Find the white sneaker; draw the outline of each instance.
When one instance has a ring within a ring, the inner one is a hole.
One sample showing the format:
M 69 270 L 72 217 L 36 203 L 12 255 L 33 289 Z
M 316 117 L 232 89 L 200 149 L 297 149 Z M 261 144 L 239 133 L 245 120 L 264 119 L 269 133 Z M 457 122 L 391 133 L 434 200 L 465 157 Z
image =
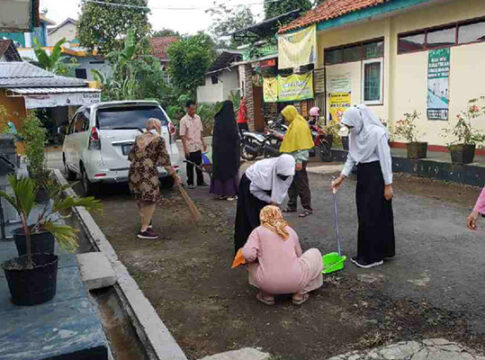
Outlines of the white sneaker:
M 355 258 L 351 258 L 351 262 L 355 265 L 360 268 L 367 269 L 373 268 L 378 266 L 383 265 L 384 261 L 383 260 L 376 262 L 367 264 L 361 263 Z

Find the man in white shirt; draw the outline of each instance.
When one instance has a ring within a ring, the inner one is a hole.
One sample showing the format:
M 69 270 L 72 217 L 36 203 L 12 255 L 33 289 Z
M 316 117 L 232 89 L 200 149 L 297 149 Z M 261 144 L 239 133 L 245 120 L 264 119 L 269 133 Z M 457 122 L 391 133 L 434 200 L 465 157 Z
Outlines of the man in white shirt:
M 187 113 L 180 121 L 180 132 L 186 160 L 187 160 L 200 166 L 202 163 L 202 149 L 205 153 L 207 149 L 202 133 L 203 129 L 202 123 L 200 118 L 196 113 L 196 105 L 194 101 L 190 100 L 186 103 Z M 188 162 L 187 165 L 187 183 L 189 188 L 195 188 L 194 181 L 194 165 Z M 202 171 L 198 168 L 196 168 L 197 178 L 197 186 L 207 186 L 204 182 Z

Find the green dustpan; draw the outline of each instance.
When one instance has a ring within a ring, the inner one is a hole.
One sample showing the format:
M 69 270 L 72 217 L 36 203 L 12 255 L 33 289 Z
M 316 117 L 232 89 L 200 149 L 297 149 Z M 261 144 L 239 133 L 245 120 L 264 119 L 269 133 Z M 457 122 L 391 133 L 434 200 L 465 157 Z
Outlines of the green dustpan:
M 334 252 L 327 254 L 322 257 L 322 260 L 324 268 L 322 272 L 324 274 L 329 274 L 343 269 L 344 267 L 345 261 L 348 257 L 341 255 L 341 239 L 338 228 L 338 219 L 337 202 L 336 193 L 335 189 L 333 193 L 334 207 L 334 222 L 335 234 L 337 239 L 338 247 L 338 252 Z

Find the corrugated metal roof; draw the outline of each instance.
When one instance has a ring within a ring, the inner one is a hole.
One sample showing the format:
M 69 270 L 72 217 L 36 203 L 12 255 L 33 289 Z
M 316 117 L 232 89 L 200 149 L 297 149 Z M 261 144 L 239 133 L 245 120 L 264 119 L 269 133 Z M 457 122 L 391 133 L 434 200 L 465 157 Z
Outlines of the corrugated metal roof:
M 33 87 L 84 87 L 88 84 L 83 80 L 69 77 L 59 76 L 45 70 L 26 62 L 0 62 L 0 88 Z
M 10 88 L 7 89 L 17 94 L 25 95 L 38 94 L 51 94 L 72 93 L 96 93 L 100 92 L 100 89 L 88 88 L 84 87 L 54 88 L 32 88 Z

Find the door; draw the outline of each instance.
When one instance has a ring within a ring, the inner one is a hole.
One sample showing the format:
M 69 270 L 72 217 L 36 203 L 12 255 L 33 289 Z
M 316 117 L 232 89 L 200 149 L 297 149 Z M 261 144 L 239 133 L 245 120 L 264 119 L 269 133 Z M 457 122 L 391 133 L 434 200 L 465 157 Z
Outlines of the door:
M 63 150 L 65 158 L 66 163 L 72 170 L 73 166 L 73 148 L 72 144 L 73 138 L 72 140 L 74 133 L 75 123 L 79 114 L 77 112 L 73 117 L 69 124 L 69 126 L 64 139 Z
M 254 115 L 254 126 L 256 131 L 263 132 L 265 127 L 263 108 L 263 89 L 264 88 L 260 87 L 253 86 L 253 93 Z
M 74 125 L 74 132 L 72 136 L 71 142 L 72 150 L 72 164 L 74 169 L 78 172 L 80 172 L 80 167 L 79 167 L 81 159 L 81 153 L 87 146 L 88 139 L 89 119 L 89 109 L 84 109 L 80 112 L 79 112 Z

